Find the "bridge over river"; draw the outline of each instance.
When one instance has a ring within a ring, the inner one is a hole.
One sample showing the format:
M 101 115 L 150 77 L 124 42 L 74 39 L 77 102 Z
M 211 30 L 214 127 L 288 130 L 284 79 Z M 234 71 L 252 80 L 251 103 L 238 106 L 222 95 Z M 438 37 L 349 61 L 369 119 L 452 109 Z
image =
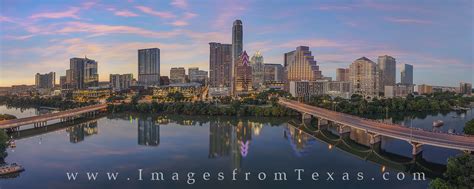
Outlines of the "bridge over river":
M 440 147 L 461 150 L 470 153 L 474 151 L 474 137 L 472 136 L 452 134 L 437 132 L 433 132 L 415 128 L 410 128 L 400 125 L 381 122 L 334 111 L 305 104 L 297 101 L 280 98 L 278 103 L 283 106 L 292 109 L 301 113 L 303 117 L 303 119 L 314 116 L 318 119 L 318 128 L 321 123 L 331 122 L 337 125 L 340 133 L 350 132 L 350 127 L 362 130 L 369 134 L 371 138 L 371 143 L 376 143 L 380 141 L 380 136 L 385 136 L 406 141 L 413 145 L 412 154 L 416 155 L 422 151 L 422 145 L 430 145 Z
M 0 129 L 6 129 L 10 131 L 17 131 L 22 126 L 30 125 L 32 124 L 36 127 L 41 127 L 47 125 L 47 121 L 53 120 L 57 120 L 66 121 L 75 119 L 84 116 L 82 115 L 94 114 L 98 111 L 104 110 L 107 108 L 107 104 L 98 104 L 82 107 L 71 109 L 59 112 L 46 114 L 35 116 L 24 118 L 9 120 L 0 121 Z

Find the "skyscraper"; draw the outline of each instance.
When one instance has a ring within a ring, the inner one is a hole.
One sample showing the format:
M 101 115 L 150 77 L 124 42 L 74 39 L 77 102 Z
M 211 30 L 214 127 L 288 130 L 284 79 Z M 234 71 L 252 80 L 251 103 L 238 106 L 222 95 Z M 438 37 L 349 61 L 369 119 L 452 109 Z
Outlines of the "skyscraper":
M 232 33 L 232 68 L 231 79 L 231 89 L 233 89 L 237 88 L 234 86 L 236 78 L 235 74 L 236 62 L 239 58 L 239 56 L 241 56 L 243 48 L 243 30 L 242 21 L 240 20 L 236 20 L 233 22 Z M 234 91 L 232 90 L 232 94 Z
M 401 83 L 405 85 L 413 85 L 413 66 L 409 64 L 404 64 L 401 71 Z
M 212 87 L 231 87 L 233 69 L 232 64 L 232 44 L 224 44 L 212 42 L 209 43 L 210 47 L 209 68 L 209 85 Z
M 51 89 L 55 87 L 55 72 L 51 72 L 49 73 L 43 74 L 37 73 L 35 76 L 35 87 L 38 89 Z
M 152 48 L 148 49 L 142 49 L 138 50 L 138 81 L 139 85 L 145 86 L 158 85 L 160 84 L 160 49 L 158 48 Z
M 84 57 L 86 58 L 71 58 L 70 61 L 70 68 L 66 73 L 66 77 L 70 77 L 70 84 L 72 88 L 77 89 L 85 89 L 89 87 L 97 87 L 98 85 L 98 77 L 99 79 L 98 70 L 98 65 L 97 61 Z M 69 76 L 68 74 L 69 71 Z
M 252 78 L 253 88 L 257 89 L 264 85 L 264 81 L 264 63 L 263 65 L 264 60 L 262 55 L 261 55 L 260 51 L 258 51 L 251 57 L 250 61 L 252 69 Z
M 337 68 L 336 71 L 336 81 L 350 81 L 349 78 L 349 70 L 351 69 L 345 68 Z
M 232 33 L 232 54 L 234 64 L 236 59 L 237 60 L 241 54 L 243 49 L 243 30 L 242 21 L 240 20 L 236 20 L 233 22 Z
M 379 70 L 379 72 L 381 79 L 381 84 L 379 87 L 382 92 L 384 90 L 384 86 L 395 86 L 396 80 L 396 61 L 393 57 L 386 55 L 382 56 L 379 56 L 377 65 Z
M 237 96 L 241 94 L 245 94 L 251 91 L 252 91 L 252 68 L 250 64 L 249 63 L 249 57 L 246 52 L 245 50 L 237 60 L 235 66 L 235 77 L 234 84 L 233 95 Z
M 367 96 L 371 97 L 378 96 L 379 90 L 379 82 L 380 82 L 378 74 L 378 68 L 376 64 L 371 60 L 365 57 L 361 57 L 353 62 L 350 66 L 350 78 L 352 85 L 354 94 L 359 94 L 363 96 Z
M 185 69 L 184 67 L 175 67 L 170 69 L 170 83 L 184 83 L 186 82 L 186 78 Z
M 299 81 L 303 80 L 314 81 L 321 78 L 322 74 L 317 63 L 309 50 L 309 47 L 305 46 L 298 46 L 296 50 L 284 54 L 284 71 L 285 81 L 287 84 L 291 81 Z

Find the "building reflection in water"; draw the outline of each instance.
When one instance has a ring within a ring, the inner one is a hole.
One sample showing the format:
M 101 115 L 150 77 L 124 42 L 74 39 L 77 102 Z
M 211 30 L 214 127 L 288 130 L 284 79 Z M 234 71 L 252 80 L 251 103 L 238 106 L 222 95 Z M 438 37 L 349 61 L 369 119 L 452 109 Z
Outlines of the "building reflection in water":
M 209 130 L 209 153 L 208 157 L 211 158 L 216 158 L 228 156 L 230 155 L 231 142 L 232 130 L 232 125 L 229 124 L 224 122 L 215 121 L 211 121 L 210 123 Z
M 147 119 L 141 118 L 138 119 L 138 143 L 139 145 L 150 146 L 158 146 L 160 142 L 160 126 L 156 124 L 155 124 L 154 120 L 150 117 L 145 118 Z
M 315 143 L 315 140 L 309 135 L 304 132 L 303 132 L 295 127 L 288 125 L 289 126 L 285 127 L 284 134 L 284 138 L 288 140 L 296 156 L 300 157 L 306 154 L 307 154 L 308 150 L 307 149 Z
M 67 128 L 66 130 L 69 134 L 69 138 L 71 143 L 77 143 L 83 141 L 86 137 L 98 134 L 98 126 L 97 121 L 91 121 L 89 122 L 81 123 L 81 124 L 71 127 Z
M 252 139 L 252 135 L 253 123 L 248 121 L 240 121 L 234 126 L 230 122 L 220 121 L 210 121 L 210 123 L 209 158 L 217 158 L 226 157 L 230 155 L 232 165 L 232 169 L 241 170 L 242 165 L 242 161 L 249 153 L 250 144 Z

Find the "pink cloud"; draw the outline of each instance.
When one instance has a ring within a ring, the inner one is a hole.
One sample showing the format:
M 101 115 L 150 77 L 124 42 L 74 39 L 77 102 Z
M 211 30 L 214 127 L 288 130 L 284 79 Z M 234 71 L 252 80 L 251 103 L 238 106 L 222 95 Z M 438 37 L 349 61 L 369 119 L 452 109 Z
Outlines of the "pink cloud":
M 384 19 L 390 22 L 405 24 L 431 24 L 434 22 L 427 20 L 416 19 L 410 18 L 400 18 L 388 17 Z
M 110 8 L 106 9 L 114 13 L 114 15 L 118 16 L 127 17 L 135 17 L 140 15 L 136 14 L 135 13 L 128 10 L 118 10 L 114 8 Z
M 156 11 L 148 7 L 142 6 L 136 6 L 134 7 L 145 13 L 162 18 L 175 18 L 176 16 L 170 12 L 164 12 Z
M 64 18 L 69 18 L 80 19 L 80 17 L 76 14 L 78 14 L 80 10 L 81 9 L 76 7 L 72 7 L 67 10 L 68 11 L 56 12 L 43 12 L 31 15 L 30 18 L 34 19 L 47 18 L 55 19 Z
M 188 4 L 186 0 L 172 0 L 171 5 L 176 7 L 179 8 L 184 9 L 188 8 Z
M 146 37 L 151 37 L 164 38 L 176 36 L 178 33 L 172 31 L 168 32 L 159 32 L 148 30 L 142 28 L 129 26 L 119 25 L 92 24 L 88 23 L 80 22 L 69 22 L 65 24 L 65 26 L 56 30 L 55 33 L 63 34 L 68 33 L 84 32 L 94 34 L 91 36 L 97 36 L 111 34 L 133 34 L 140 35 Z
M 184 26 L 188 25 L 188 22 L 182 20 L 178 20 L 169 24 L 172 24 L 170 25 L 177 26 Z
M 31 34 L 29 35 L 13 36 L 5 36 L 6 39 L 15 40 L 25 40 L 35 36 L 36 35 Z
M 318 6 L 317 9 L 322 10 L 349 10 L 353 9 L 353 7 L 352 6 L 338 5 L 320 5 L 322 6 Z
M 0 22 L 13 22 L 13 19 L 9 18 L 10 17 L 0 16 Z

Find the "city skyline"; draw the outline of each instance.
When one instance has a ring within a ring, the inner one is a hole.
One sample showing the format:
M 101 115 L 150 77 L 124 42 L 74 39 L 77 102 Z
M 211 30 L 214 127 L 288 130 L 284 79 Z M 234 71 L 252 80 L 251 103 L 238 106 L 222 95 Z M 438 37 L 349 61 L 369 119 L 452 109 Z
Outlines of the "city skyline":
M 245 23 L 244 47 L 250 55 L 259 50 L 267 62 L 283 64 L 284 53 L 288 52 L 301 45 L 309 46 L 324 76 L 335 77 L 335 70 L 339 67 L 347 68 L 357 58 L 364 56 L 375 61 L 378 56 L 388 55 L 397 59 L 396 81 L 400 81 L 400 68 L 406 63 L 414 66 L 414 84 L 422 84 L 458 86 L 461 81 L 472 83 L 473 60 L 472 11 L 472 2 L 462 1 L 445 5 L 441 2 L 423 6 L 402 2 L 395 4 L 384 2 L 360 1 L 351 3 L 333 2 L 335 3 L 307 2 L 310 6 L 299 6 L 283 1 L 276 3 L 273 7 L 263 6 L 264 2 L 219 2 L 215 8 L 211 3 L 179 1 L 152 3 L 127 2 L 120 4 L 104 1 L 77 2 L 66 5 L 42 3 L 4 1 L 1 7 L 0 22 L 2 51 L 1 52 L 0 86 L 8 86 L 16 84 L 35 84 L 34 73 L 56 72 L 58 76 L 66 75 L 65 71 L 68 67 L 70 58 L 87 56 L 99 62 L 99 81 L 107 81 L 110 74 L 118 74 L 131 73 L 137 75 L 137 50 L 147 48 L 160 48 L 162 57 L 160 75 L 169 75 L 170 67 L 198 67 L 204 70 L 209 70 L 209 43 L 215 41 L 228 44 L 232 42 L 232 23 L 236 18 Z M 311 16 L 300 17 L 300 11 L 310 9 Z M 286 6 L 293 6 L 297 11 L 291 11 Z M 362 10 L 375 13 L 358 13 Z M 16 7 L 22 7 L 21 11 L 17 11 Z M 265 7 L 265 12 L 257 7 Z M 272 16 L 268 11 L 277 13 Z M 449 31 L 441 29 L 450 27 Z M 19 71 L 18 66 L 25 68 Z M 23 56 L 25 52 L 30 56 Z

